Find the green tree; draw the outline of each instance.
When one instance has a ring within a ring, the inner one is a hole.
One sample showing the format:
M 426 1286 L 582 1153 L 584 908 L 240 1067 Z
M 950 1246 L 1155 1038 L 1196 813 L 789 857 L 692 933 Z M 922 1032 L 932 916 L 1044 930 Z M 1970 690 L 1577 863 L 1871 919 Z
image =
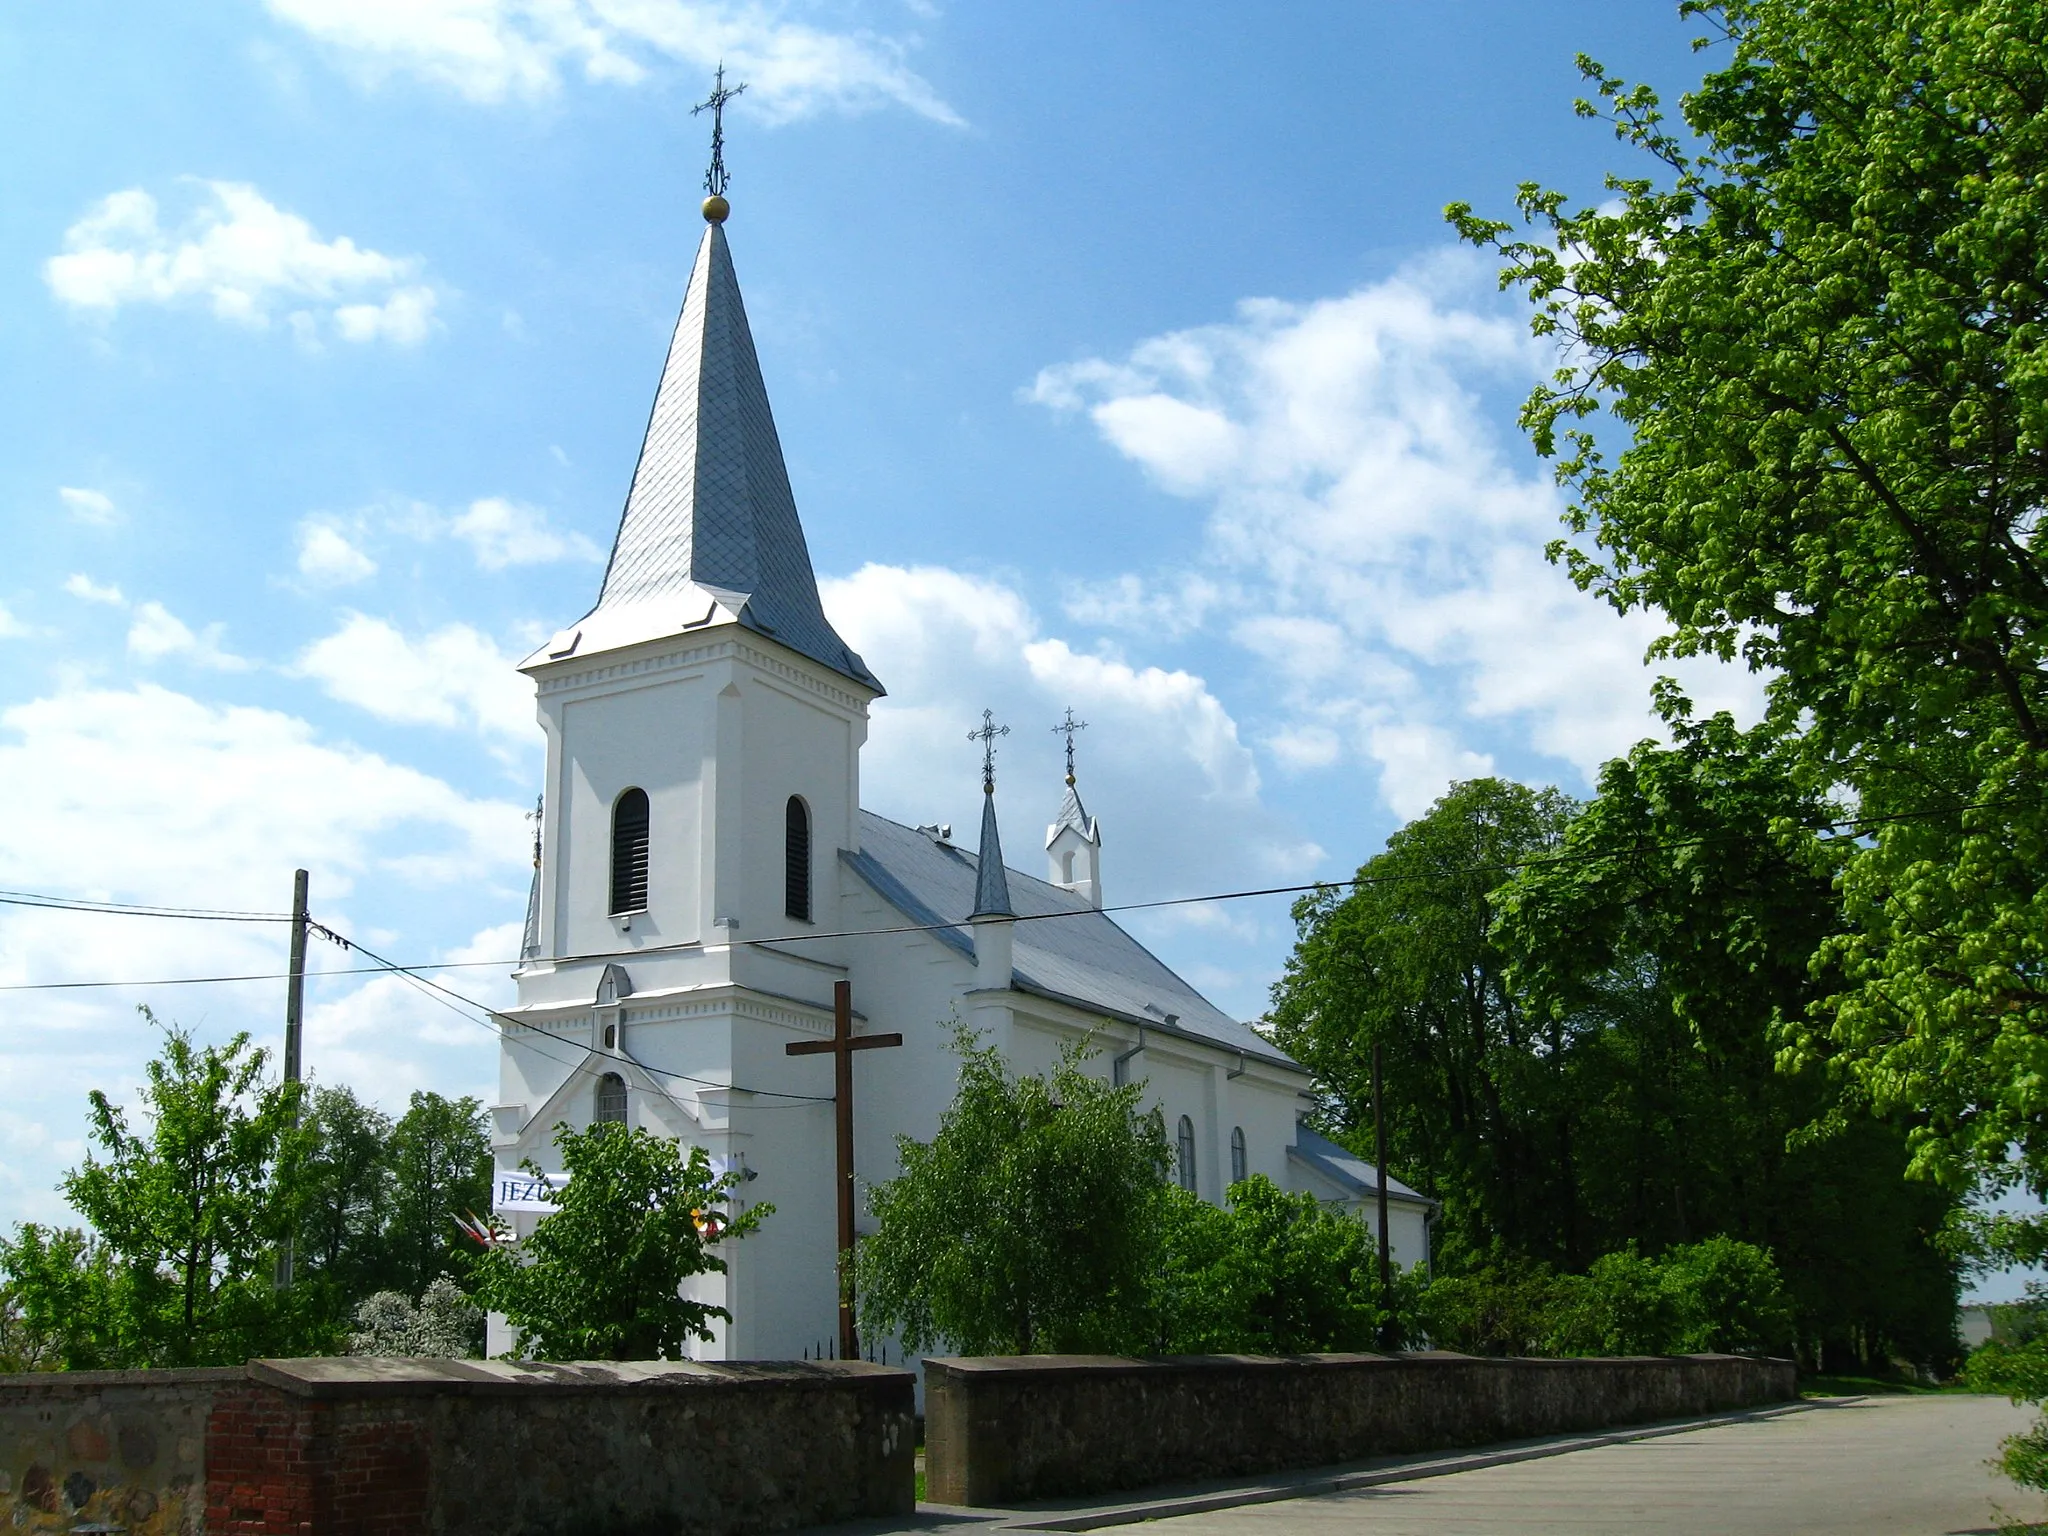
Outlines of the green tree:
M 710 1319 L 731 1320 L 727 1310 L 679 1295 L 682 1284 L 696 1275 L 726 1271 L 714 1248 L 756 1230 L 774 1207 L 762 1203 L 735 1213 L 730 1199 L 738 1174 L 713 1175 L 705 1150 L 692 1146 L 686 1159 L 675 1141 L 641 1129 L 601 1123 L 580 1131 L 560 1125 L 554 1140 L 569 1182 L 552 1196 L 556 1206 L 516 1248 L 492 1248 L 474 1266 L 476 1300 L 506 1315 L 530 1357 L 547 1360 L 680 1358 L 687 1340 L 711 1338 Z
M 301 1210 L 295 1236 L 295 1272 L 308 1284 L 326 1284 L 333 1292 L 332 1306 L 342 1311 L 379 1286 L 388 1264 L 387 1224 L 393 1216 L 394 1175 L 391 1167 L 392 1121 L 346 1087 L 314 1086 L 307 1096 L 303 1123 L 309 1139 L 301 1174 Z
M 1808 784 L 1848 787 L 1871 838 L 1844 868 L 1845 928 L 1828 943 L 1842 983 L 1799 1048 L 1811 1060 L 1830 1058 L 1878 1108 L 1911 1114 L 1914 1167 L 1956 1189 L 2021 1180 L 2048 1190 L 2048 1121 L 2037 1086 L 2048 1060 L 2048 572 L 2043 565 L 2041 509 L 2048 501 L 2048 377 L 2041 342 L 2048 292 L 2048 9 L 2024 0 L 1688 0 L 1681 12 L 1704 23 L 1720 63 L 1684 101 L 1685 137 L 1664 122 L 1655 94 L 1581 61 L 1599 100 L 1579 105 L 1642 155 L 1640 174 L 1611 178 L 1603 205 L 1575 212 L 1563 194 L 1528 184 L 1517 199 L 1534 239 L 1455 204 L 1448 214 L 1467 239 L 1496 248 L 1536 307 L 1536 330 L 1561 342 L 1557 375 L 1529 397 L 1523 421 L 1574 497 L 1555 557 L 1616 608 L 1656 610 L 1670 623 L 1665 654 L 1713 654 L 1770 669 L 1769 718 L 1795 747 Z
M 1718 1233 L 1775 1250 L 1799 1309 L 1799 1337 L 1811 1356 L 1838 1365 L 1882 1366 L 1894 1353 L 1937 1364 L 1952 1355 L 1958 1270 L 1936 1242 L 1956 1202 L 1936 1189 L 1908 1183 L 1902 1128 L 1864 1115 L 1819 1065 L 1796 1054 L 1778 1061 L 1777 1041 L 1841 982 L 1825 958 L 1844 921 L 1835 881 L 1853 853 L 1843 841 L 1822 836 L 1836 813 L 1799 783 L 1797 748 L 1768 725 L 1741 732 L 1725 714 L 1696 722 L 1668 685 L 1659 694 L 1673 744 L 1644 743 L 1601 770 L 1598 792 L 1571 825 L 1553 859 L 1534 862 L 1502 887 L 1496 937 L 1511 959 L 1511 984 L 1534 1017 L 1562 1023 L 1568 1049 L 1583 1244 L 1599 1252 L 1637 1241 L 1653 1252 Z
M 1456 784 L 1431 810 L 1390 837 L 1386 851 L 1361 866 L 1349 892 L 1328 888 L 1296 904 L 1299 941 L 1274 992 L 1270 1016 L 1279 1043 L 1314 1072 L 1338 1135 L 1355 1134 L 1371 1126 L 1370 1062 L 1373 1045 L 1383 1046 L 1390 1160 L 1425 1193 L 1444 1202 L 1438 1255 L 1451 1269 L 1479 1263 L 1496 1250 L 1563 1258 L 1573 1224 L 1559 1203 L 1572 1186 L 1576 1155 L 1556 1111 L 1561 1104 L 1555 1069 L 1563 1060 L 1562 1041 L 1548 1037 L 1507 984 L 1508 957 L 1494 939 L 1495 891 L 1522 862 L 1555 848 L 1575 808 L 1567 797 L 1494 778 Z
M 0 1252 L 0 1262 L 25 1314 L 62 1330 L 66 1358 L 79 1363 L 162 1366 L 237 1363 L 257 1354 L 282 1352 L 318 1339 L 320 1323 L 273 1287 L 276 1247 L 299 1217 L 299 1180 L 307 1139 L 294 1125 L 299 1088 L 264 1079 L 268 1056 L 240 1033 L 223 1046 L 198 1046 L 183 1028 L 169 1024 L 161 1055 L 149 1063 L 141 1096 L 146 1130 L 131 1130 L 128 1112 L 97 1091 L 90 1094 L 90 1135 L 99 1150 L 61 1182 L 68 1201 L 91 1225 L 93 1236 L 24 1226 Z
M 477 1255 L 454 1223 L 458 1216 L 488 1210 L 492 1172 L 488 1120 L 482 1104 L 472 1096 L 451 1100 L 433 1092 L 414 1091 L 407 1110 L 392 1129 L 389 1142 L 390 1188 L 389 1211 L 383 1233 L 384 1263 L 377 1289 L 393 1289 L 417 1299 L 435 1277 L 447 1275 L 461 1285 L 469 1280 Z
M 1320 1205 L 1312 1194 L 1282 1191 L 1262 1174 L 1231 1187 L 1227 1209 L 1218 1209 L 1174 1185 L 1162 1186 L 1158 1196 L 1165 1206 L 1161 1228 L 1160 1352 L 1170 1354 L 1225 1352 L 1271 1354 L 1373 1350 L 1379 1322 L 1377 1252 L 1364 1222 Z
M 1142 1085 L 1113 1086 L 1086 1073 L 1087 1043 L 1068 1046 L 1049 1078 L 1009 1073 L 999 1053 L 962 1026 L 954 1037 L 961 1068 L 956 1094 L 930 1143 L 898 1138 L 901 1174 L 868 1191 L 880 1230 L 860 1243 L 856 1259 L 862 1327 L 871 1337 L 896 1332 L 907 1350 L 921 1350 L 941 1341 L 967 1354 L 1131 1350 L 1148 1340 L 1159 1200 L 1170 1158 L 1162 1124 L 1137 1108 Z

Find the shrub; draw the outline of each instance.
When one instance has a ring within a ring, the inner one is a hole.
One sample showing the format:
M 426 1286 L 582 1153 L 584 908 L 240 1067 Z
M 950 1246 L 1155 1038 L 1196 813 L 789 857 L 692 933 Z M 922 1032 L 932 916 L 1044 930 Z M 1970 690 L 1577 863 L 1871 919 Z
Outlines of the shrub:
M 1764 1248 L 1718 1235 L 1698 1243 L 1673 1248 L 1664 1255 L 1665 1290 L 1671 1304 L 1674 1326 L 1667 1352 L 1784 1353 L 1791 1348 L 1794 1316 L 1772 1257 Z

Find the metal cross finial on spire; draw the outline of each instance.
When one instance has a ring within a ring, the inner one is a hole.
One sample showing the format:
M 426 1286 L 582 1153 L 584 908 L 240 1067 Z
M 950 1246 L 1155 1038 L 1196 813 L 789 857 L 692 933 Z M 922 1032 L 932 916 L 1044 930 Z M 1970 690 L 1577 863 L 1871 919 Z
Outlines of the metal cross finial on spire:
M 533 865 L 536 870 L 540 869 L 542 854 L 542 832 L 544 801 L 544 796 L 537 796 L 535 808 L 532 812 L 526 813 L 525 818 L 531 821 L 534 829 L 533 850 Z
M 984 709 L 982 727 L 968 732 L 968 739 L 972 741 L 979 740 L 983 745 L 983 774 L 985 794 L 994 794 L 994 743 L 997 738 L 1009 735 L 1010 727 L 995 725 L 992 710 Z
M 1065 781 L 1070 788 L 1076 784 L 1074 734 L 1087 728 L 1087 721 L 1075 721 L 1073 708 L 1068 707 L 1065 712 L 1065 719 L 1062 723 L 1051 728 L 1053 733 L 1065 735 L 1066 773 Z
M 693 116 L 710 109 L 714 114 L 714 122 L 711 146 L 711 162 L 704 181 L 705 191 L 712 198 L 722 199 L 730 181 L 723 160 L 722 112 L 724 105 L 748 88 L 744 81 L 729 90 L 723 84 L 723 66 L 721 61 L 716 70 L 714 89 L 707 101 L 692 107 Z

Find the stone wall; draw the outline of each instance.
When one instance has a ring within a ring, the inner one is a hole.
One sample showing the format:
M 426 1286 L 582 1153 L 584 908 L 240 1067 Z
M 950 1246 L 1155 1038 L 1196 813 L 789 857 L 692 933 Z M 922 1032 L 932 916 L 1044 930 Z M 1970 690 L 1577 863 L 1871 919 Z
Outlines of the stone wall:
M 117 1526 L 128 1536 L 566 1536 L 577 1531 L 732 1536 L 913 1510 L 912 1375 L 859 1362 L 700 1365 L 686 1362 L 544 1365 L 499 1362 L 339 1358 L 256 1362 L 235 1370 L 0 1376 L 0 1515 L 27 1536 L 66 1536 L 84 1526 Z
M 989 1506 L 1227 1477 L 1645 1423 L 1791 1399 L 1797 1395 L 1794 1364 L 1726 1356 L 1570 1360 L 1486 1359 L 1441 1353 L 1401 1355 L 1321 1355 L 1277 1359 L 1228 1356 L 1139 1361 L 1110 1357 L 1031 1357 L 925 1360 L 927 1497 L 946 1504 Z

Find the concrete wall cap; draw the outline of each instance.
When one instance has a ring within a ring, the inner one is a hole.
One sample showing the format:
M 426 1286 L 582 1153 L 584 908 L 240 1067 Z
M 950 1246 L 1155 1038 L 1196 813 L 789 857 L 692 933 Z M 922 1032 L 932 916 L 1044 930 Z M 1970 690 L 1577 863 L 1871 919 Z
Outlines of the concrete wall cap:
M 862 1361 L 777 1362 L 613 1361 L 557 1362 L 344 1356 L 250 1361 L 248 1378 L 303 1397 L 334 1397 L 556 1393 L 630 1393 L 651 1390 L 732 1389 L 871 1384 L 911 1378 L 911 1372 Z

